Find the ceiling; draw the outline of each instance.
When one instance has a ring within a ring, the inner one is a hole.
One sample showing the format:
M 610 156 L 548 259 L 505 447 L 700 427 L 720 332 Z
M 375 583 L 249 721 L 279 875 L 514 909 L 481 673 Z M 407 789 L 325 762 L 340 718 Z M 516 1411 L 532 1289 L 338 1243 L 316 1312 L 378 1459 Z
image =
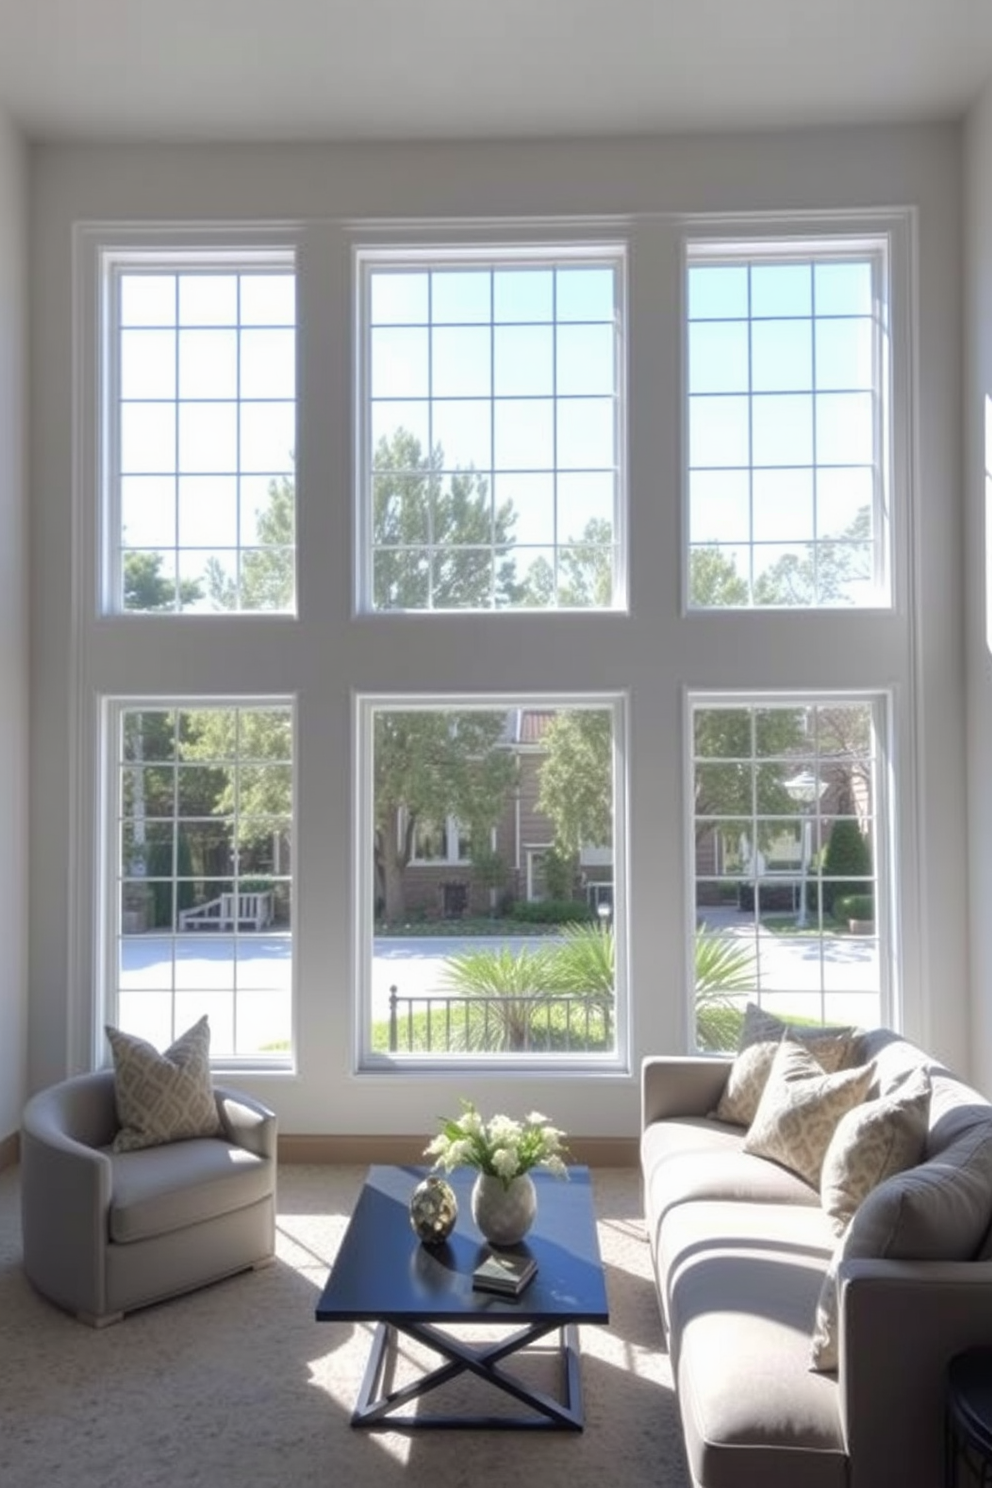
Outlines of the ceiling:
M 0 0 L 0 106 L 30 138 L 125 140 L 308 140 L 498 138 L 687 131 L 958 118 L 992 73 L 992 0 L 488 0 L 185 0 Z

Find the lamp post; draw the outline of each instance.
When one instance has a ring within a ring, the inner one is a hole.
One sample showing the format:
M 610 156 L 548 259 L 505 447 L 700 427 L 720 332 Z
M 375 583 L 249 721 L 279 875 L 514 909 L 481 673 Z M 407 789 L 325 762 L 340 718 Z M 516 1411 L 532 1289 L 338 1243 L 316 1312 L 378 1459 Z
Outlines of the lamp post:
M 797 929 L 806 929 L 808 922 L 807 899 L 807 882 L 811 851 L 811 814 L 826 787 L 826 783 L 807 768 L 783 783 L 786 791 L 800 805 L 803 815 L 801 823 L 801 867 L 800 899 L 796 923 Z

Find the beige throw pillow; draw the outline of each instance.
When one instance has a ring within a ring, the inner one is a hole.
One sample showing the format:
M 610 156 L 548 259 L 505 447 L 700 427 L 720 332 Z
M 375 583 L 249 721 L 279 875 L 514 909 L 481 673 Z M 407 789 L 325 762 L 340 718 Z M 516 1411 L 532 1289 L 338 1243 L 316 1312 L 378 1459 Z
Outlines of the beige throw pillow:
M 868 1193 L 887 1178 L 918 1163 L 922 1158 L 927 1134 L 930 1097 L 930 1079 L 925 1069 L 918 1066 L 890 1095 L 856 1106 L 841 1118 L 825 1155 L 820 1180 L 821 1204 L 839 1236 Z
M 814 1322 L 810 1368 L 815 1371 L 830 1372 L 837 1369 L 838 1271 L 844 1260 L 859 1258 L 886 1258 L 908 1260 L 966 1260 L 975 1257 L 992 1220 L 992 1123 L 980 1122 L 960 1135 L 940 1153 L 885 1180 L 866 1196 L 837 1245 L 820 1293 Z
M 873 1064 L 826 1074 L 816 1058 L 800 1044 L 785 1039 L 778 1049 L 754 1119 L 743 1143 L 743 1151 L 779 1162 L 812 1185 L 818 1185 L 824 1157 L 841 1116 L 864 1100 L 875 1073 Z
M 853 1028 L 793 1026 L 750 1003 L 746 1007 L 738 1053 L 731 1068 L 722 1096 L 713 1114 L 716 1119 L 739 1125 L 751 1126 L 779 1045 L 785 1035 L 814 1053 L 823 1070 L 832 1073 L 853 1063 L 857 1053 L 857 1034 Z
M 190 1138 L 221 1135 L 222 1129 L 211 1081 L 209 1061 L 210 1032 L 207 1015 L 203 1017 L 161 1054 L 148 1042 L 109 1026 L 105 1027 L 114 1060 L 116 1108 L 120 1127 L 113 1144 L 115 1152 L 126 1152 Z

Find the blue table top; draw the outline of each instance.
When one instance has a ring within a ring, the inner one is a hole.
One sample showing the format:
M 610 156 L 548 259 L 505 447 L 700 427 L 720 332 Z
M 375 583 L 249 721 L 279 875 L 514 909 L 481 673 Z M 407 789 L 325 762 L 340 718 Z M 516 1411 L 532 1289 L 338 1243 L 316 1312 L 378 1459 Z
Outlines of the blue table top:
M 570 1166 L 567 1181 L 538 1170 L 531 1171 L 538 1191 L 538 1212 L 533 1228 L 514 1251 L 535 1256 L 538 1274 L 518 1297 L 472 1290 L 472 1271 L 491 1249 L 472 1221 L 470 1195 L 476 1171 L 463 1167 L 446 1176 L 458 1199 L 458 1219 L 452 1235 L 440 1246 L 426 1246 L 419 1241 L 409 1223 L 409 1203 L 413 1190 L 430 1169 L 416 1166 L 371 1166 L 315 1313 L 318 1321 L 396 1320 L 450 1322 L 468 1319 L 531 1323 L 553 1321 L 606 1323 L 608 1318 L 605 1278 L 599 1250 L 588 1167 Z

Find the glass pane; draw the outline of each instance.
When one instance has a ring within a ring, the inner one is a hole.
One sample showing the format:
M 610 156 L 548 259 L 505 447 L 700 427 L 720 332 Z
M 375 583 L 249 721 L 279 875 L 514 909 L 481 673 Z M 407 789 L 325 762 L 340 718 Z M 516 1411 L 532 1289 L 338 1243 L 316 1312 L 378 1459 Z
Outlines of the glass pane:
M 689 324 L 689 390 L 691 394 L 735 392 L 747 393 L 750 383 L 750 363 L 747 324 L 742 322 L 701 321 Z
M 428 321 L 428 295 L 429 275 L 422 271 L 395 271 L 378 269 L 370 275 L 371 321 L 373 325 L 424 324 Z
M 510 268 L 493 271 L 493 317 L 495 321 L 507 323 L 549 322 L 554 318 L 554 271 L 550 269 L 519 269 Z
M 615 405 L 613 399 L 585 398 L 581 399 L 559 399 L 557 403 L 557 461 L 561 469 L 611 469 L 615 463 Z
M 615 310 L 615 276 L 613 268 L 597 267 L 560 267 L 556 273 L 556 314 L 560 321 L 613 321 Z
M 176 322 L 176 277 L 170 274 L 150 274 L 126 273 L 120 277 L 120 317 L 122 326 L 174 326 Z
M 172 472 L 176 467 L 176 418 L 174 404 L 132 403 L 120 405 L 120 458 L 122 475 Z
M 728 542 L 747 542 L 751 535 L 750 504 L 750 481 L 746 471 L 693 471 L 690 476 L 690 539 L 693 544 Z
M 180 273 L 178 282 L 179 294 L 179 320 L 182 325 L 236 325 L 238 317 L 238 278 L 234 273 Z
M 429 395 L 429 346 L 427 329 L 421 328 L 413 329 L 388 327 L 371 331 L 371 391 L 373 398 L 423 398 Z
M 494 482 L 495 510 L 499 512 L 509 505 L 515 519 L 513 531 L 517 541 L 522 544 L 553 543 L 555 535 L 555 482 L 552 474 L 540 475 L 515 473 L 497 475 Z
M 756 264 L 751 267 L 751 314 L 754 318 L 809 316 L 812 312 L 812 267 L 809 263 L 797 264 L 772 264 Z
M 737 265 L 699 266 L 693 265 L 688 272 L 689 305 L 688 312 L 690 320 L 709 319 L 746 318 L 749 313 L 748 269 Z
M 523 400 L 503 399 L 494 404 L 493 415 L 495 438 L 494 465 L 499 470 L 533 471 L 553 468 L 555 460 L 554 405 L 552 399 L 535 399 Z
M 240 341 L 240 393 L 243 398 L 258 398 L 293 399 L 295 395 L 295 376 L 296 338 L 293 330 L 261 329 L 242 331 Z
M 440 449 L 443 468 L 450 470 L 470 468 L 488 470 L 492 462 L 492 405 L 488 400 L 474 399 L 444 400 L 439 399 L 431 403 L 433 449 Z
M 554 393 L 554 335 L 551 326 L 528 325 L 518 326 L 496 326 L 494 333 L 494 391 L 497 397 L 534 395 L 549 397 Z
M 182 329 L 179 334 L 179 396 L 186 399 L 232 399 L 238 397 L 238 334 L 236 330 L 194 330 Z
M 489 269 L 433 271 L 431 275 L 431 318 L 436 323 L 489 323 L 492 312 L 492 276 Z
M 491 333 L 488 327 L 446 327 L 433 330 L 431 337 L 431 392 L 434 397 L 488 397 L 492 390 L 492 352 Z
M 753 390 L 760 392 L 781 392 L 811 389 L 813 381 L 812 331 L 810 322 L 793 320 L 769 320 L 754 323 L 751 329 L 752 367 Z
M 762 394 L 752 399 L 753 457 L 755 465 L 810 465 L 813 458 L 813 400 L 811 396 Z
M 171 477 L 135 477 L 124 477 L 121 482 L 121 516 L 122 542 L 125 547 L 158 547 L 174 545 L 176 540 L 176 481 Z
M 183 547 L 231 546 L 236 544 L 238 536 L 237 480 L 232 477 L 197 477 L 185 476 L 179 482 L 179 540 Z
M 871 393 L 830 393 L 818 395 L 816 401 L 816 427 L 818 458 L 823 464 L 867 464 L 872 462 L 874 447 L 873 399 Z
M 812 539 L 814 535 L 813 470 L 765 470 L 755 470 L 753 478 L 753 497 L 754 541 L 768 542 L 778 538 L 790 541 Z
M 612 325 L 567 325 L 559 327 L 557 334 L 556 390 L 559 396 L 574 394 L 613 394 L 615 387 L 615 333 Z
M 615 478 L 612 473 L 564 472 L 557 477 L 557 502 L 559 537 L 561 541 L 570 542 L 583 537 L 592 537 L 598 540 L 609 539 L 613 533 L 616 503 Z
M 234 471 L 237 465 L 238 405 L 232 402 L 218 403 L 183 403 L 179 407 L 178 469 L 191 474 Z
M 173 399 L 176 394 L 176 336 L 173 330 L 122 330 L 120 338 L 120 396 L 125 399 Z
M 294 326 L 296 321 L 296 292 L 295 275 L 291 273 L 272 272 L 259 274 L 241 274 L 240 279 L 240 317 L 242 325 L 255 326 Z
M 820 263 L 815 266 L 814 274 L 816 309 L 817 316 L 838 315 L 872 315 L 874 308 L 872 282 L 872 265 L 868 262 L 853 262 L 849 263 Z
M 866 318 L 818 321 L 816 325 L 816 382 L 818 388 L 842 390 L 869 389 L 874 386 L 874 347 L 872 322 Z
M 750 444 L 749 399 L 742 397 L 692 396 L 689 402 L 690 431 L 689 436 L 690 464 L 694 467 L 746 466 L 749 462 Z

